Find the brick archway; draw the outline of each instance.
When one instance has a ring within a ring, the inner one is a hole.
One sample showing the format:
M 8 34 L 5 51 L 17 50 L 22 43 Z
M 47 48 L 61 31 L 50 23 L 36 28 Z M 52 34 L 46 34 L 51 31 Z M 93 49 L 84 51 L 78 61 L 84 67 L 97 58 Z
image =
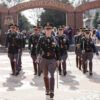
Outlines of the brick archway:
M 69 21 L 67 21 L 69 25 L 72 25 L 70 26 L 74 27 L 74 21 L 73 23 L 74 16 L 73 15 L 75 14 L 71 14 L 74 12 L 74 7 L 70 4 L 66 4 L 59 2 L 58 2 L 54 0 L 35 0 L 33 1 L 25 2 L 17 5 L 9 9 L 9 11 L 14 17 L 13 18 L 15 21 L 16 22 L 18 22 L 18 18 L 16 14 L 17 14 L 21 11 L 28 10 L 26 9 L 40 8 L 46 8 L 53 9 L 57 10 L 62 11 L 68 14 L 68 18 L 67 16 L 68 20 Z M 15 18 L 16 16 L 17 19 L 17 21 Z M 71 20 L 69 20 L 70 17 Z
M 84 12 L 88 10 L 93 9 L 100 8 L 100 0 L 96 0 L 96 1 L 89 2 L 83 5 L 78 6 L 76 9 L 77 12 Z
M 1 6 L 0 7 L 0 26 L 2 29 L 3 25 L 4 21 L 3 23 L 4 20 L 4 15 L 5 17 L 8 13 L 8 8 Z
M 9 15 L 8 14 L 8 8 L 1 6 L 0 7 L 0 33 L 1 31 L 0 36 L 0 43 L 4 42 L 4 35 L 5 29 L 6 29 L 4 24 L 5 16 Z
M 76 28 L 83 27 L 83 14 L 84 12 L 89 10 L 92 9 L 100 8 L 100 0 L 96 0 L 96 1 L 89 2 L 83 5 L 78 6 L 75 10 L 76 14 L 75 12 L 76 16 Z M 74 15 L 74 17 L 75 17 L 75 16 Z
M 65 4 L 60 2 L 58 2 L 54 0 L 35 0 L 33 1 L 25 2 L 17 5 L 11 8 L 10 9 L 11 14 L 13 11 L 13 13 L 18 12 L 29 9 L 38 8 L 48 8 L 52 9 L 59 10 L 66 12 L 73 12 L 74 8 L 73 6 L 69 4 Z
M 0 6 L 0 13 L 7 13 L 8 12 L 8 8 L 6 7 Z

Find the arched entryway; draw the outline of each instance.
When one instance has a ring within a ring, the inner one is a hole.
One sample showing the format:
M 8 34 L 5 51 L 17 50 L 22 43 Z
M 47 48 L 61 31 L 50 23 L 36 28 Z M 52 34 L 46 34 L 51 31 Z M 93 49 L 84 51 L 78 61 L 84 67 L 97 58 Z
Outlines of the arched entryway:
M 43 0 L 39 1 L 41 0 L 37 0 L 35 1 L 31 1 L 22 3 L 15 6 L 9 9 L 9 12 L 13 17 L 15 23 L 18 23 L 18 13 L 25 10 L 29 9 L 38 8 L 45 8 L 57 10 L 62 11 L 66 13 L 67 13 L 68 16 L 65 18 L 69 19 L 67 20 L 67 24 L 72 26 L 73 28 L 74 26 L 74 15 L 73 17 L 74 13 L 73 15 L 74 9 L 74 7 L 70 4 L 66 4 L 59 2 L 58 2 L 54 0 Z
M 77 16 L 73 18 L 75 18 L 75 20 L 76 26 L 75 24 L 76 28 L 83 27 L 83 13 L 86 11 L 93 9 L 100 8 L 100 0 L 96 0 L 96 1 L 89 2 L 83 5 L 78 6 L 75 11 L 75 16 Z

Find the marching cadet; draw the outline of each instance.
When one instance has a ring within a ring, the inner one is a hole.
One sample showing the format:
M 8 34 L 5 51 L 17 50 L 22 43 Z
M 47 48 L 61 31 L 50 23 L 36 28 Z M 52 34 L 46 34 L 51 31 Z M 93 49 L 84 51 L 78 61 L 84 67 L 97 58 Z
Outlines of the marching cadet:
M 92 64 L 93 55 L 94 47 L 95 47 L 93 42 L 90 36 L 90 31 L 88 30 L 86 30 L 85 35 L 86 36 L 82 38 L 81 43 L 82 56 L 83 62 L 83 73 L 86 73 L 87 71 L 87 62 L 89 59 L 89 74 L 92 75 L 93 73 L 92 74 L 93 62 Z
M 76 67 L 80 69 L 81 70 L 82 59 L 81 55 L 81 51 L 80 44 L 83 33 L 83 31 L 81 27 L 78 31 L 78 33 L 79 34 L 75 35 L 75 48 L 76 60 Z
M 10 30 L 8 34 L 7 33 L 6 42 L 6 48 L 8 48 L 8 56 L 10 60 L 12 70 L 12 74 L 10 75 L 15 75 L 16 77 L 19 73 L 18 59 L 18 53 L 20 50 L 20 43 L 17 32 L 16 31 L 16 25 L 11 25 L 10 28 Z
M 20 26 L 16 25 L 16 32 L 18 33 L 18 37 L 20 42 L 20 51 L 18 53 L 18 61 L 19 71 L 21 71 L 22 67 L 22 52 L 25 47 L 25 39 L 23 34 L 22 33 L 21 31 L 20 33 L 19 27 Z
M 91 32 L 91 36 L 93 43 L 96 44 L 96 30 L 92 30 Z M 94 44 L 94 48 L 94 49 L 96 53 L 97 56 L 99 56 L 98 49 Z
M 40 35 L 40 27 L 38 26 L 34 26 L 34 33 L 30 36 L 29 43 L 29 47 L 28 47 L 31 52 L 31 56 L 33 61 L 34 71 L 35 72 L 34 75 L 37 75 L 37 73 L 39 77 L 41 74 L 39 63 L 36 62 L 36 57 L 37 59 L 36 55 L 36 51 L 37 45 Z
M 66 76 L 67 73 L 66 68 L 66 60 L 68 56 L 67 51 L 69 47 L 69 42 L 68 37 L 64 34 L 64 30 L 63 27 L 60 26 L 58 29 L 58 34 L 57 39 L 59 40 L 57 40 L 60 48 L 61 60 L 59 66 L 59 75 L 61 75 L 62 73 L 62 69 L 63 71 L 63 75 Z M 62 66 L 62 67 L 61 68 L 61 66 Z
M 59 48 L 57 44 L 56 40 L 54 36 L 52 36 L 52 25 L 48 23 L 47 24 L 45 27 L 45 35 L 39 39 L 38 45 L 37 48 L 37 56 L 38 54 L 37 59 L 37 63 L 38 61 L 39 60 L 41 51 L 42 49 L 42 53 L 41 56 L 42 54 L 41 64 L 41 68 L 43 72 L 44 78 L 45 87 L 46 91 L 46 95 L 50 95 L 50 98 L 53 98 L 54 96 L 54 87 L 55 83 L 54 74 L 57 66 L 55 65 L 59 64 L 60 57 L 59 53 L 60 54 Z M 48 75 L 49 73 L 49 77 Z

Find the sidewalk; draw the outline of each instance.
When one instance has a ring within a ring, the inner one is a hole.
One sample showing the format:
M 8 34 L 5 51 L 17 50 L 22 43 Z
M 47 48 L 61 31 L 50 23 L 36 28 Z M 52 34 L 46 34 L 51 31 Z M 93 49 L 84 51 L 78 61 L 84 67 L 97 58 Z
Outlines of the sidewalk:
M 48 96 L 47 98 L 45 95 L 44 89 L 43 76 L 40 77 L 36 76 L 33 75 L 33 71 L 32 60 L 29 54 L 30 53 L 24 52 L 22 59 L 23 63 L 23 70 L 19 76 L 18 77 L 10 76 L 9 74 L 11 73 L 10 64 L 9 60 L 6 53 L 0 53 L 0 100 L 50 100 Z M 67 60 L 67 66 L 68 74 L 66 77 L 60 76 L 59 77 L 59 88 L 57 88 L 57 71 L 55 74 L 56 81 L 55 88 L 55 96 L 54 100 L 100 100 L 100 59 L 98 59 L 95 55 L 93 61 L 94 65 L 94 69 L 93 70 L 94 74 L 93 77 L 90 77 L 88 73 L 85 75 L 76 68 L 75 63 L 75 56 L 74 52 L 71 53 L 69 53 L 69 60 Z

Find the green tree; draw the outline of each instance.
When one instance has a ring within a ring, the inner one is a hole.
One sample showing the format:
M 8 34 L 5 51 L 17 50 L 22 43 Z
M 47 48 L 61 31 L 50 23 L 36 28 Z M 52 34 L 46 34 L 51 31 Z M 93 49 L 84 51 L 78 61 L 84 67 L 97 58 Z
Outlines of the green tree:
M 1 4 L 3 5 L 7 5 L 7 7 L 11 7 L 20 3 L 25 0 L 1 0 Z
M 19 14 L 19 20 L 18 25 L 19 23 L 20 30 L 27 30 L 27 31 L 31 29 L 32 27 L 33 26 L 29 23 L 27 18 L 23 15 Z
M 58 1 L 65 3 L 68 3 L 70 1 L 68 0 L 55 0 Z
M 52 23 L 53 25 L 57 27 L 61 25 L 65 25 L 66 23 L 66 13 L 59 11 L 55 10 L 45 9 L 45 12 L 42 13 L 40 17 L 41 19 L 41 25 L 43 25 L 43 26 L 48 22 Z
M 99 12 L 96 12 L 93 22 L 94 27 L 97 28 L 98 26 L 99 23 L 100 25 L 99 20 L 100 16 Z

